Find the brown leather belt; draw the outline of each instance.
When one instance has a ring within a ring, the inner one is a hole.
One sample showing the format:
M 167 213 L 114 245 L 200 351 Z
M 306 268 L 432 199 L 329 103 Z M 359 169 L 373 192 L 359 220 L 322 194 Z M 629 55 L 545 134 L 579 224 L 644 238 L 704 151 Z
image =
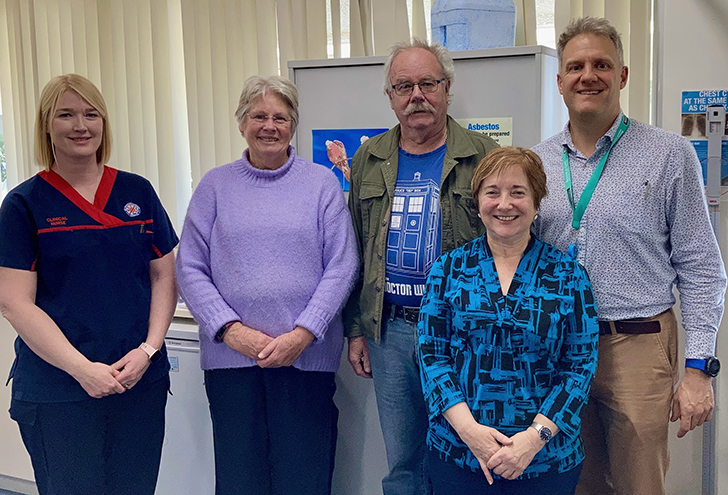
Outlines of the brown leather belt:
M 599 320 L 599 325 L 600 335 L 623 334 L 651 334 L 660 333 L 660 323 L 657 318 L 663 314 L 663 312 L 653 317 L 645 318 L 639 318 L 615 321 L 609 321 Z
M 413 324 L 417 324 L 419 317 L 420 307 L 412 307 L 396 305 L 385 302 L 383 308 L 383 317 L 392 320 L 396 318 L 402 318 L 407 322 Z

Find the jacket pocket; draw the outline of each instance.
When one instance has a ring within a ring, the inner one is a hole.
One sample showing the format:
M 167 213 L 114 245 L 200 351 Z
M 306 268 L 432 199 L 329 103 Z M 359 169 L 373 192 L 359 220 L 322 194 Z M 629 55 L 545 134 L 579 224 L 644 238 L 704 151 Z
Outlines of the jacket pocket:
M 386 192 L 386 186 L 382 183 L 371 183 L 363 182 L 361 186 L 359 197 L 361 205 L 362 227 L 362 238 L 365 243 L 370 237 L 374 237 L 380 227 L 379 222 L 381 221 L 384 196 Z

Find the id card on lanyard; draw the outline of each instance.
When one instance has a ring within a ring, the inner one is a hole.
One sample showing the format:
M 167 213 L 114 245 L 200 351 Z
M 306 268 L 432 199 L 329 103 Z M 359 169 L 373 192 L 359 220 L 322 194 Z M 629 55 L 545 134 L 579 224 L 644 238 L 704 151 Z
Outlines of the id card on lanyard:
M 579 230 L 581 221 L 601 176 L 606 162 L 611 152 L 628 128 L 630 123 L 629 119 L 625 116 L 623 116 L 608 149 L 599 161 L 596 167 L 586 185 L 579 199 L 578 203 L 574 202 L 574 197 L 569 156 L 566 146 L 562 147 L 562 163 L 565 189 L 568 201 L 572 211 L 572 228 Z

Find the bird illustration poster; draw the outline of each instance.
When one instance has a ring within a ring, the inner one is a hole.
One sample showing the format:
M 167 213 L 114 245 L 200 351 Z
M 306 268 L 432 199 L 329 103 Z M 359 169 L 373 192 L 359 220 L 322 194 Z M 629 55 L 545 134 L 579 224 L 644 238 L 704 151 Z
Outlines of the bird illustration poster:
M 360 146 L 370 138 L 389 130 L 386 128 L 372 128 L 368 129 L 312 129 L 312 154 L 313 162 L 330 168 L 339 180 L 343 191 L 348 191 L 351 169 L 351 159 Z

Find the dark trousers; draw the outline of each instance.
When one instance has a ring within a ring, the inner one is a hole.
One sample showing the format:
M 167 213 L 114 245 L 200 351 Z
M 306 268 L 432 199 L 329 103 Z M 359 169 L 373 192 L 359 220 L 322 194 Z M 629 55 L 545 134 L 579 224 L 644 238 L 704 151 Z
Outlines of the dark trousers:
M 121 394 L 75 402 L 53 403 L 34 403 L 12 400 L 10 415 L 18 423 L 22 439 L 30 455 L 40 495 L 153 495 L 156 486 L 164 435 L 165 415 L 169 378 L 165 377 L 150 384 L 135 387 Z
M 493 485 L 489 485 L 483 472 L 476 473 L 467 468 L 463 469 L 454 464 L 442 460 L 436 452 L 430 451 L 429 458 L 430 472 L 434 495 L 573 495 L 581 472 L 581 465 L 569 471 L 563 473 L 545 474 L 532 479 L 519 479 L 515 480 L 495 479 Z
M 302 371 L 292 367 L 265 369 L 256 366 L 247 368 L 209 370 L 205 372 L 205 384 L 211 411 L 215 455 L 216 495 L 326 495 L 330 494 L 336 444 L 338 411 L 333 401 L 335 385 L 333 372 Z

